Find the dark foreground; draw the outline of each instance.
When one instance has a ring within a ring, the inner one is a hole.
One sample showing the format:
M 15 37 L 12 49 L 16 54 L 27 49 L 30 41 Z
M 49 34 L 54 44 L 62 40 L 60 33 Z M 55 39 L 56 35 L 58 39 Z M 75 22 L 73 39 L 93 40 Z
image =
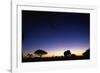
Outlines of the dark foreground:
M 34 58 L 22 58 L 22 62 L 37 62 L 50 61 L 58 61 L 71 60 L 81 60 L 90 59 L 90 57 L 85 56 L 87 57 L 83 56 L 76 56 L 70 57 L 66 57 L 60 56 L 62 57 L 51 57 L 39 58 L 38 57 Z

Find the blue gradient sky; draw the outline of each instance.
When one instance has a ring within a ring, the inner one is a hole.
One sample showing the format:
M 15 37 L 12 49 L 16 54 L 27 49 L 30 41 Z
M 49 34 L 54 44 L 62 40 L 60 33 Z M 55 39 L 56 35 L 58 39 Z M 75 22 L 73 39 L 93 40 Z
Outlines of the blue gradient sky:
M 23 51 L 29 52 L 33 52 L 38 49 L 42 49 L 48 52 L 48 53 L 50 52 L 54 53 L 58 52 L 62 52 L 66 50 L 85 50 L 89 48 L 90 46 L 90 20 L 89 22 L 90 18 L 90 15 L 87 13 L 69 13 L 59 12 L 61 13 L 57 12 L 51 12 L 35 11 L 27 11 L 23 10 L 22 13 L 22 31 L 23 35 L 22 46 Z M 55 51 L 57 52 L 54 52 Z

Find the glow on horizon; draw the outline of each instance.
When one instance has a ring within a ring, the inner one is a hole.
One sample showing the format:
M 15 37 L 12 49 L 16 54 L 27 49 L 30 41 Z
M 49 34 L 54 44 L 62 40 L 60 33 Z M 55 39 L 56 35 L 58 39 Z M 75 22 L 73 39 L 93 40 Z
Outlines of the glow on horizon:
M 58 50 L 46 51 L 49 53 L 47 55 L 43 55 L 43 57 L 51 57 L 60 56 L 64 56 L 64 51 L 67 51 L 62 49 L 56 49 Z M 66 49 L 71 51 L 71 54 L 74 54 L 78 56 L 80 56 L 88 49 Z M 29 53 L 35 55 L 33 56 L 37 56 L 33 53 L 35 52 L 31 50 L 32 51 L 24 51 L 23 54 L 26 55 Z
M 56 52 L 51 52 L 46 55 L 43 56 L 45 57 L 49 57 L 60 56 L 64 56 L 64 51 L 54 51 Z M 73 54 L 74 54 L 78 56 L 80 56 L 87 50 L 81 50 L 77 49 L 79 50 L 70 50 L 72 55 Z

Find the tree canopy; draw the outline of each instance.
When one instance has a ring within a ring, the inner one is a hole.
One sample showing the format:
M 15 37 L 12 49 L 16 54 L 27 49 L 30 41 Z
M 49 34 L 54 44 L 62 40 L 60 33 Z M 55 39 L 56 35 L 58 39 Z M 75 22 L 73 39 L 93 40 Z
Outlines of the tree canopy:
M 66 57 L 71 56 L 71 52 L 72 51 L 68 50 L 64 52 L 64 56 Z
M 38 49 L 40 50 L 37 50 L 33 53 L 35 54 L 39 56 L 40 56 L 41 59 L 42 55 L 46 55 L 48 53 L 46 51 L 42 50 Z
M 90 49 L 87 49 L 83 54 L 83 56 L 89 58 L 90 56 Z

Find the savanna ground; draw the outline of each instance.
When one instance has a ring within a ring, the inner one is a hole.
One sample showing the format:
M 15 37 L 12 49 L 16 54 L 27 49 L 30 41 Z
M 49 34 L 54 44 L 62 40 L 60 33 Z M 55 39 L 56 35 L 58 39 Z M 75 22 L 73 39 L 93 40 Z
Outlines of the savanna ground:
M 38 58 L 40 57 L 32 58 L 24 58 L 23 57 L 22 62 L 34 62 L 47 61 L 58 61 L 71 60 L 78 60 L 91 59 L 89 57 L 81 56 L 69 57 L 58 56 L 56 57 L 50 57 Z

